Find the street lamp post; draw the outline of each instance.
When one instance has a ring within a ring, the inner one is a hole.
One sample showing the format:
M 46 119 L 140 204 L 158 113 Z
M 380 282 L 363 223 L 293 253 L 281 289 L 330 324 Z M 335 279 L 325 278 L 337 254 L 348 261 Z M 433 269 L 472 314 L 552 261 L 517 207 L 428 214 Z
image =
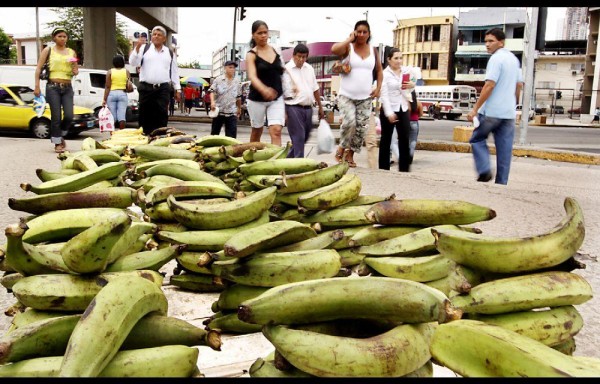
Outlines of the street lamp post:
M 336 20 L 343 23 L 344 24 L 351 28 L 353 28 L 354 27 L 345 21 L 341 19 L 332 17 L 330 16 L 329 16 L 324 17 L 328 20 Z

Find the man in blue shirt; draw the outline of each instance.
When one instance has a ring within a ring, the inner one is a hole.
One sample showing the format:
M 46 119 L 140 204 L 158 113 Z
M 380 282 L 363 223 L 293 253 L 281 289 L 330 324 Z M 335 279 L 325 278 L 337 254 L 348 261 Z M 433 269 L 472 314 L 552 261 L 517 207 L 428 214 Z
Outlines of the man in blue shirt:
M 475 127 L 470 142 L 472 149 L 476 170 L 479 175 L 477 181 L 486 182 L 491 180 L 492 176 L 487 139 L 490 133 L 493 134 L 496 151 L 496 172 L 495 183 L 507 185 L 512 157 L 512 151 L 515 128 L 516 107 L 523 84 L 523 80 L 519 61 L 513 53 L 504 47 L 505 34 L 501 28 L 492 28 L 485 32 L 485 45 L 488 53 L 492 55 L 489 60 L 486 69 L 486 79 L 479 98 L 472 110 L 467 114 L 467 119 L 474 122 Z

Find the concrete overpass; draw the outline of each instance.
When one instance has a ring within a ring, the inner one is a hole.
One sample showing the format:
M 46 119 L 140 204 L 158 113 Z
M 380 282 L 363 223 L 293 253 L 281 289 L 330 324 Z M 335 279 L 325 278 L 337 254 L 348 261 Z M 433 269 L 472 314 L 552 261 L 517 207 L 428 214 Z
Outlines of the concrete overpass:
M 161 25 L 167 30 L 167 40 L 169 47 L 173 33 L 177 33 L 178 25 L 178 11 L 176 7 L 83 7 L 84 25 L 84 47 L 85 67 L 90 68 L 108 69 L 112 67 L 112 59 L 116 51 L 116 12 L 151 30 L 154 26 Z

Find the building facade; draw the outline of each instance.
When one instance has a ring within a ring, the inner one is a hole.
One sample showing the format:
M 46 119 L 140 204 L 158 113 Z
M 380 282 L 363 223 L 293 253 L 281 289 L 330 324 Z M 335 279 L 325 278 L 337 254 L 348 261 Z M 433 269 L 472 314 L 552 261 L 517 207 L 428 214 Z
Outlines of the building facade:
M 583 83 L 583 89 L 582 112 L 590 114 L 594 113 L 595 109 L 600 106 L 599 92 L 600 86 L 600 66 L 596 64 L 597 58 L 600 54 L 600 46 L 598 42 L 600 26 L 600 7 L 588 7 L 589 33 L 587 37 L 587 45 L 585 61 L 585 71 Z
M 562 40 L 583 40 L 587 38 L 588 30 L 588 7 L 567 7 L 565 21 L 563 27 L 563 33 Z
M 485 33 L 488 29 L 496 27 L 504 30 L 506 36 L 505 47 L 515 54 L 522 63 L 527 19 L 527 13 L 525 9 L 517 8 L 500 7 L 498 8 L 480 8 L 464 12 L 460 12 L 459 17 L 460 22 L 458 27 L 457 48 L 455 54 L 455 64 L 453 70 L 455 83 L 474 86 L 480 92 L 485 80 L 486 67 L 490 56 L 487 52 L 484 41 Z
M 393 32 L 393 46 L 399 48 L 403 54 L 403 65 L 420 67 L 424 85 L 443 85 L 454 84 L 454 53 L 458 44 L 457 39 L 459 26 L 457 18 L 453 16 L 433 16 L 427 17 L 398 20 L 398 24 Z

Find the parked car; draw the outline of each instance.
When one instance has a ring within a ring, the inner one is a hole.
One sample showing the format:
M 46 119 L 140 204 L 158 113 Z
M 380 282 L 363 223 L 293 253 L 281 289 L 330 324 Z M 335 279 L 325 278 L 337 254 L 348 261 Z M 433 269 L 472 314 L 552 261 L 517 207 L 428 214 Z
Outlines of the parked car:
M 556 114 L 564 114 L 565 112 L 564 107 L 559 105 L 555 105 L 557 106 L 551 106 L 551 111 L 552 111 Z
M 535 107 L 535 113 L 538 114 L 542 114 L 547 112 L 548 111 L 549 111 L 550 106 L 548 105 L 537 104 Z
M 533 120 L 536 114 L 534 108 L 530 106 L 529 115 L 529 120 Z M 516 111 L 521 112 L 522 110 L 522 105 L 520 104 L 519 103 L 516 107 Z
M 106 75 L 107 71 L 102 69 L 80 68 L 78 74 L 72 78 L 72 83 L 74 94 L 74 103 L 80 106 L 92 109 L 97 117 L 102 105 L 105 89 Z M 9 83 L 27 86 L 34 88 L 35 84 L 34 77 L 36 66 L 26 65 L 2 65 L 0 68 L 0 83 Z M 126 111 L 126 122 L 138 122 L 139 118 L 138 102 L 140 98 L 134 81 L 134 91 L 127 94 L 128 100 L 128 105 Z M 43 95 L 45 93 L 46 81 L 42 80 L 40 83 L 40 88 Z
M 22 85 L 16 85 L 0 84 L 0 129 L 4 130 L 19 131 L 29 131 L 35 137 L 42 139 L 48 139 L 50 136 L 50 129 L 51 113 L 48 104 L 43 115 L 39 118 L 33 108 L 34 92 L 30 87 Z M 72 137 L 77 135 L 83 131 L 92 129 L 98 125 L 98 119 L 95 115 L 93 110 L 75 105 L 73 122 L 69 130 L 68 136 Z
M 567 113 L 572 114 L 581 114 L 581 107 L 575 107 L 571 109 L 569 109 L 568 108 Z
M 320 96 L 321 101 L 321 105 L 322 105 L 324 110 L 333 108 L 332 107 L 332 102 L 329 100 L 324 98 L 324 96 Z M 318 103 L 314 102 L 312 107 L 316 107 Z

